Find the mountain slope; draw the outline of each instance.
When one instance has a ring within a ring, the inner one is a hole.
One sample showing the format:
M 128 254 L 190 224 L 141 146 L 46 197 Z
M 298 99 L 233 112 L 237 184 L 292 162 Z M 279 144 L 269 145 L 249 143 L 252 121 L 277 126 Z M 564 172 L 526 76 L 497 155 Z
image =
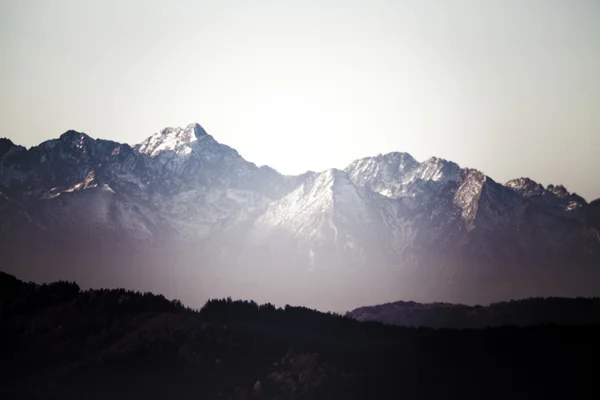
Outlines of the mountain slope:
M 307 255 L 310 268 L 331 268 L 336 263 L 349 263 L 353 260 L 364 266 L 368 259 L 374 259 L 375 254 L 368 254 L 371 250 L 384 248 L 390 245 L 392 236 L 397 243 L 399 239 L 398 232 L 401 226 L 396 219 L 398 204 L 363 187 L 355 185 L 344 171 L 331 169 L 317 175 L 286 196 L 272 203 L 266 211 L 256 222 L 257 230 L 266 232 L 273 237 L 285 236 L 293 239 L 299 254 Z

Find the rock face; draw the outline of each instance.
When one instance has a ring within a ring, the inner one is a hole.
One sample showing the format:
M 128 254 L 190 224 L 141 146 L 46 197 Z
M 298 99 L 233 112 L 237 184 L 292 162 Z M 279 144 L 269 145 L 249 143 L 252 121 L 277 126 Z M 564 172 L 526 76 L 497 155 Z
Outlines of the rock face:
M 478 171 L 435 157 L 420 163 L 407 153 L 392 153 L 356 160 L 345 168 L 286 177 L 270 167 L 249 163 L 235 149 L 219 143 L 196 123 L 183 128 L 165 128 L 134 147 L 70 131 L 29 150 L 0 138 L 0 265 L 21 278 L 37 280 L 73 279 L 87 286 L 124 286 L 138 290 L 151 290 L 182 298 L 189 304 L 200 304 L 209 297 L 242 294 L 274 303 L 299 302 L 322 309 L 344 309 L 369 303 L 400 300 L 482 303 L 531 296 L 600 295 L 600 214 L 597 201 L 590 203 L 561 186 L 543 186 L 525 177 L 501 185 Z

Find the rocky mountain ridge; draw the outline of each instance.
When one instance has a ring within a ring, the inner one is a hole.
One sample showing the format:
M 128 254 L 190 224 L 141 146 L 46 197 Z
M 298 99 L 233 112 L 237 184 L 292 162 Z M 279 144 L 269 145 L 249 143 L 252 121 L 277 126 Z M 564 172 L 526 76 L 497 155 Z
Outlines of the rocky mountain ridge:
M 99 139 L 72 130 L 28 150 L 5 139 L 0 140 L 0 236 L 4 263 L 13 267 L 9 271 L 29 279 L 75 279 L 91 286 L 97 285 L 87 269 L 116 265 L 110 276 L 127 279 L 136 289 L 152 281 L 154 291 L 165 292 L 160 283 L 170 279 L 176 287 L 183 269 L 191 284 L 202 278 L 208 283 L 227 278 L 247 287 L 250 276 L 261 277 L 267 286 L 284 286 L 282 299 L 292 292 L 306 297 L 318 278 L 325 291 L 329 280 L 343 278 L 339 290 L 340 304 L 345 304 L 350 290 L 370 281 L 373 302 L 399 300 L 480 302 L 538 295 L 571 295 L 582 280 L 592 295 L 600 272 L 600 228 L 598 207 L 560 186 L 543 186 L 525 177 L 501 185 L 481 172 L 436 157 L 418 163 L 410 154 L 395 152 L 356 160 L 345 168 L 287 176 L 247 161 L 234 149 L 218 142 L 196 123 L 183 128 L 165 128 L 135 146 Z M 303 278 L 307 288 L 293 288 L 302 274 L 316 277 Z M 174 265 L 167 277 L 159 262 Z M 38 256 L 30 255 L 33 238 Z M 332 307 L 325 298 L 317 307 Z M 289 279 L 289 287 L 273 278 Z M 80 264 L 96 265 L 91 267 L 65 267 Z M 56 277 L 51 271 L 62 268 Z

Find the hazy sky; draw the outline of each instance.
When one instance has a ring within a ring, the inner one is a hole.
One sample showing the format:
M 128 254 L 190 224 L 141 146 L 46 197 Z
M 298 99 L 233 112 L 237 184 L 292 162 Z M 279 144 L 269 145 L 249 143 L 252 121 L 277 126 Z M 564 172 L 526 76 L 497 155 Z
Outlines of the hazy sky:
M 216 139 L 237 149 L 246 159 L 290 173 L 344 166 L 355 158 L 393 151 L 407 151 L 420 160 L 436 155 L 481 170 L 500 182 L 525 175 L 544 183 L 563 184 L 592 201 L 600 195 L 600 1 L 573 0 L 429 1 L 336 0 L 170 1 L 0 0 L 0 117 L 4 136 L 28 147 L 72 129 L 120 142 L 137 143 L 161 128 L 198 122 Z

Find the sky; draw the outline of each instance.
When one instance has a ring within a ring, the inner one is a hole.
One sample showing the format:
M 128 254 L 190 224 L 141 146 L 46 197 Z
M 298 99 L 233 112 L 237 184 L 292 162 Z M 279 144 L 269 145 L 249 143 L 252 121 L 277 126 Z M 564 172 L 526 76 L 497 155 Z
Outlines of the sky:
M 591 201 L 600 195 L 600 1 L 574 0 L 452 0 L 372 0 L 318 1 L 256 0 L 252 1 L 56 0 L 0 0 L 0 135 L 29 148 L 73 128 L 95 137 L 135 144 L 164 127 L 199 123 L 217 140 L 233 147 L 248 160 L 289 174 L 345 166 L 357 158 L 395 151 L 407 151 L 420 161 L 435 156 L 454 161 L 465 167 L 477 168 L 501 183 L 525 175 L 543 184 L 561 184 Z

